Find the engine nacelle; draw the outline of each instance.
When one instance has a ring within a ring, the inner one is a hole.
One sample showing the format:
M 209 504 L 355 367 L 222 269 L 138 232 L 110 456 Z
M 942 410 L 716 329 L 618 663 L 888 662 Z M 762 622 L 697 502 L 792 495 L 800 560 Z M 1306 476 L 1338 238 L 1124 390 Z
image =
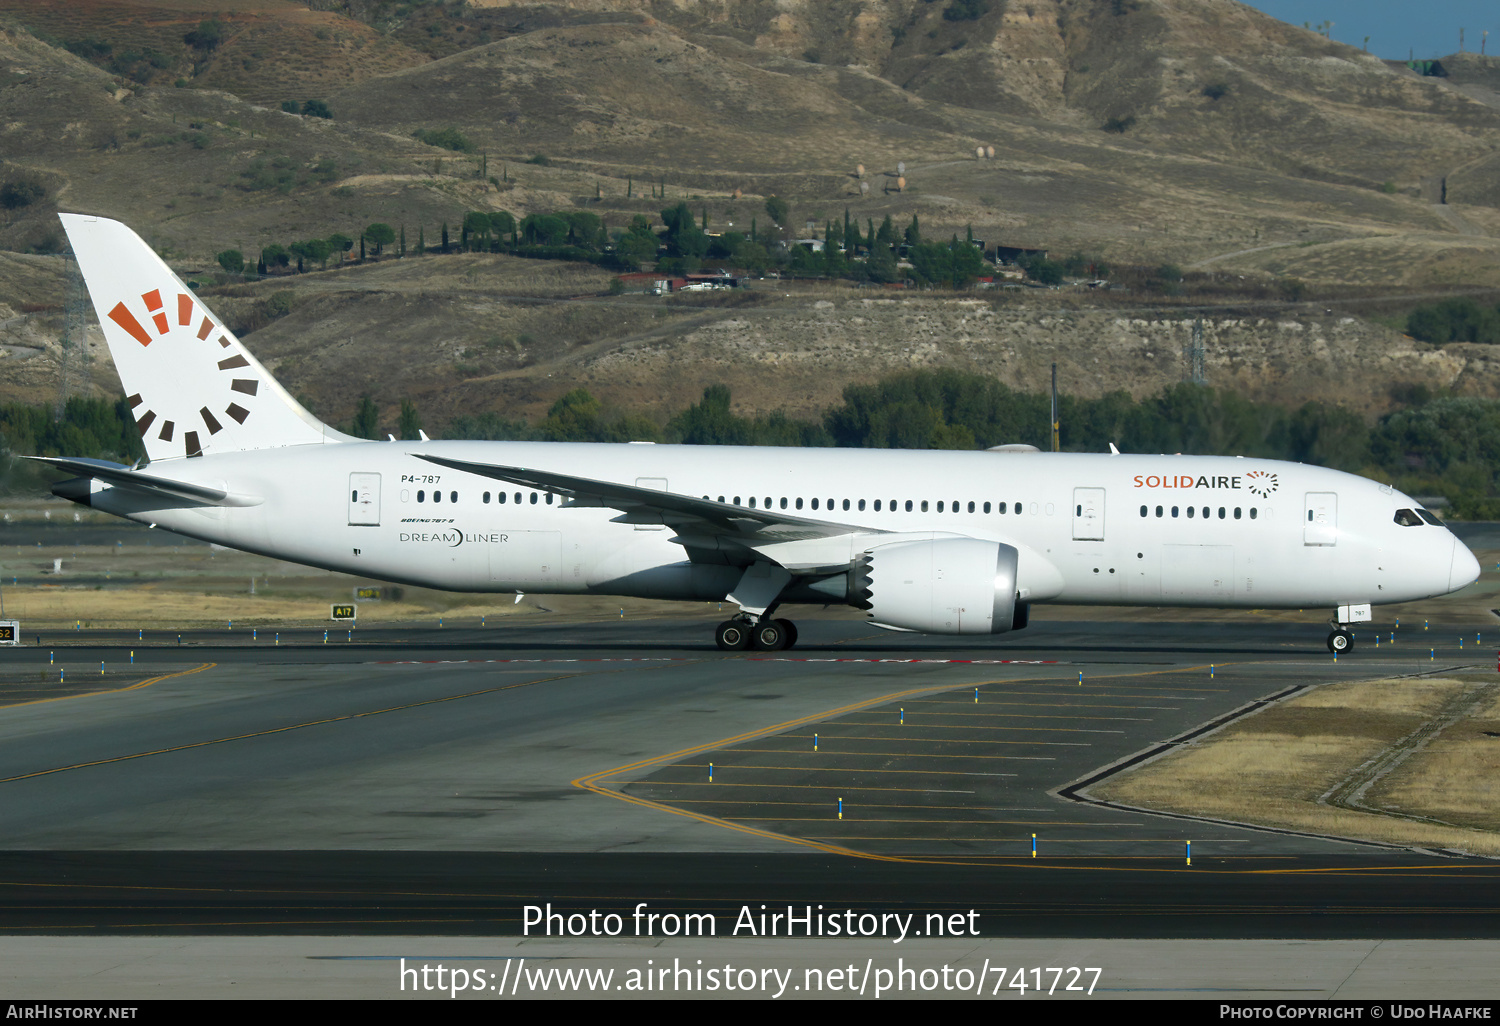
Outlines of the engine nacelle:
M 935 634 L 995 634 L 1026 627 L 1028 608 L 1018 602 L 1017 549 L 1001 543 L 964 538 L 944 538 L 882 545 L 865 554 L 849 576 L 849 600 L 859 608 L 867 609 L 874 621 L 894 627 Z

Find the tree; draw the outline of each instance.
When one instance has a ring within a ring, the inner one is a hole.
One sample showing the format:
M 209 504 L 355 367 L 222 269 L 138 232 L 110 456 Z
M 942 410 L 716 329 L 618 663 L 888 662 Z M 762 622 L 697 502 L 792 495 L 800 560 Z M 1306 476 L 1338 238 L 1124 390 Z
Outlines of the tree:
M 211 52 L 217 49 L 228 33 L 228 27 L 222 22 L 215 18 L 202 21 L 198 24 L 197 28 L 185 34 L 183 38 L 186 43 L 194 48 Z
M 920 227 L 917 214 L 913 213 L 911 224 L 905 229 L 904 238 L 905 244 L 909 246 L 916 246 L 922 242 Z
M 420 129 L 413 132 L 413 137 L 428 145 L 451 150 L 456 152 L 471 153 L 474 148 L 470 140 L 455 128 L 450 128 L 436 130 Z
M 34 177 L 26 176 L 6 182 L 4 186 L 0 186 L 0 205 L 7 210 L 20 209 L 40 200 L 46 195 L 46 188 L 40 180 Z
M 787 201 L 773 195 L 765 200 L 765 209 L 768 214 L 778 226 L 785 227 L 790 216 L 790 207 Z
M 379 410 L 369 394 L 365 394 L 361 399 L 352 423 L 350 433 L 358 437 L 373 439 L 378 437 Z
M 461 244 L 465 250 L 480 249 L 488 249 L 488 240 L 491 230 L 491 219 L 489 213 L 476 211 L 466 214 L 462 226 Z
M 399 429 L 400 439 L 414 441 L 420 439 L 422 424 L 415 404 L 411 399 L 403 398 L 400 402 Z
M 622 266 L 633 267 L 656 260 L 660 241 L 650 227 L 648 220 L 642 215 L 634 215 L 628 230 L 616 236 L 616 251 Z
M 227 274 L 239 274 L 243 272 L 245 260 L 240 250 L 231 249 L 219 253 L 215 259 Z
M 977 20 L 987 12 L 989 8 L 988 0 L 954 0 L 944 8 L 942 16 L 946 20 L 952 22 Z
M 513 235 L 517 229 L 517 224 L 513 215 L 505 211 L 498 211 L 489 213 L 490 229 L 498 239 L 506 235 Z
M 263 248 L 261 255 L 261 263 L 268 271 L 275 268 L 289 266 L 291 254 L 287 249 L 279 244 L 273 244 Z
M 362 238 L 375 246 L 375 256 L 381 255 L 384 246 L 396 241 L 396 233 L 390 225 L 383 223 L 372 223 L 365 229 Z
M 325 119 L 332 119 L 333 115 L 325 101 L 313 99 L 309 99 L 302 104 L 302 114 L 306 116 L 318 117 Z
M 660 211 L 666 230 L 662 238 L 666 245 L 668 258 L 682 258 L 696 262 L 707 252 L 709 240 L 697 223 L 689 207 L 684 201 L 675 207 Z
M 329 248 L 330 255 L 337 255 L 341 263 L 343 260 L 343 254 L 352 250 L 354 240 L 340 233 L 334 233 L 325 240 Z

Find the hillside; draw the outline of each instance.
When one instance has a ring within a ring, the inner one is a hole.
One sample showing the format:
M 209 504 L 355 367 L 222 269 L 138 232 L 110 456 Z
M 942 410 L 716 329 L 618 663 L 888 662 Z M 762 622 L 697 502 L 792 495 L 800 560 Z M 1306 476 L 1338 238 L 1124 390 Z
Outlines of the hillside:
M 0 0 L 0 182 L 26 176 L 45 185 L 46 198 L 0 216 L 0 346 L 15 346 L 0 398 L 46 394 L 49 357 L 63 286 L 57 251 L 56 209 L 92 210 L 127 220 L 190 277 L 213 281 L 216 255 L 388 223 L 430 243 L 468 210 L 592 210 L 613 230 L 685 199 L 716 230 L 776 232 L 763 203 L 772 194 L 789 201 L 788 235 L 830 219 L 920 221 L 928 239 L 964 232 L 997 243 L 1096 254 L 1112 266 L 1172 263 L 1232 280 L 1421 293 L 1500 284 L 1500 63 L 1466 54 L 1452 60 L 1449 78 L 1423 77 L 1227 0 L 990 0 L 967 5 L 909 0 L 679 0 L 472 0 L 468 3 L 357 0 Z M 269 281 L 214 302 L 248 307 L 283 289 L 298 297 L 292 314 L 256 331 L 248 341 L 331 419 L 345 418 L 362 390 L 418 395 L 430 410 L 537 410 L 575 381 L 624 401 L 678 407 L 719 379 L 755 408 L 814 409 L 850 379 L 913 363 L 985 366 L 1027 386 L 1056 358 L 1082 394 L 1119 383 L 1140 395 L 1180 376 L 1180 319 L 1150 310 L 1067 314 L 1068 300 L 1027 295 L 976 320 L 962 300 L 912 299 L 887 308 L 847 294 L 751 299 L 746 307 L 696 310 L 597 300 L 537 305 L 535 298 L 598 294 L 609 276 L 593 268 L 470 256 L 379 265 Z M 1214 316 L 1210 379 L 1272 398 L 1338 397 L 1366 411 L 1380 408 L 1388 385 L 1421 380 L 1499 395 L 1485 352 L 1424 347 L 1332 307 L 1235 310 Z M 422 144 L 412 133 L 448 127 L 464 134 L 467 153 Z M 331 119 L 283 112 L 283 101 L 324 100 Z

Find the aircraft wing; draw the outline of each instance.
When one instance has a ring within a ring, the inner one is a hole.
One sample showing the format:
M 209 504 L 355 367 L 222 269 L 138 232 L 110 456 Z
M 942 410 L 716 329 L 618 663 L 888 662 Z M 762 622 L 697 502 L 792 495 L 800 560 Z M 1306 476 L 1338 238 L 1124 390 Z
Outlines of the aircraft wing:
M 424 461 L 456 470 L 567 496 L 569 506 L 594 506 L 621 510 L 617 523 L 666 523 L 686 534 L 727 536 L 749 547 L 776 543 L 886 532 L 862 526 L 806 518 L 771 509 L 754 509 L 683 494 L 529 468 L 469 462 L 417 453 L 411 453 Z
M 114 486 L 127 488 L 154 496 L 222 506 L 246 506 L 259 504 L 262 500 L 257 497 L 232 494 L 225 489 L 172 480 L 133 470 L 125 465 L 98 459 L 54 457 L 24 457 L 82 477 L 97 479 Z

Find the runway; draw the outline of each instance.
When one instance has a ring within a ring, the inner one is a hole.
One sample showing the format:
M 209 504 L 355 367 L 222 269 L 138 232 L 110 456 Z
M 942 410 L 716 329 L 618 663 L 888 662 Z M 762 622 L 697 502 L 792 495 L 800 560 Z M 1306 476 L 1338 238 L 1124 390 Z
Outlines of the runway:
M 1266 697 L 1323 681 L 1426 672 L 1467 664 L 1457 628 L 1410 635 L 1335 662 L 1321 647 L 1323 629 L 1305 624 L 1044 623 L 997 642 L 893 635 L 856 622 L 806 620 L 797 650 L 761 656 L 712 650 L 701 621 L 412 626 L 338 632 L 229 630 L 143 636 L 97 631 L 58 632 L 0 657 L 0 834 L 6 838 L 6 879 L 27 898 L 4 909 L 9 930 L 78 925 L 78 893 L 51 905 L 34 889 L 63 861 L 95 897 L 133 881 L 128 915 L 107 901 L 88 903 L 117 928 L 284 928 L 311 918 L 222 916 L 220 891 L 186 902 L 155 886 L 197 876 L 267 885 L 299 881 L 282 902 L 328 906 L 341 923 L 417 878 L 483 897 L 437 916 L 445 929 L 505 932 L 515 929 L 514 898 L 536 893 L 566 864 L 572 879 L 605 882 L 622 903 L 657 886 L 640 866 L 660 866 L 687 902 L 714 893 L 737 905 L 735 882 L 805 880 L 798 901 L 853 885 L 925 906 L 1024 887 L 1036 904 L 992 913 L 1020 931 L 1276 933 L 1278 916 L 1300 916 L 1333 893 L 1349 915 L 1322 921 L 1365 934 L 1495 935 L 1492 892 L 1491 864 L 1418 856 L 1378 846 L 1091 807 L 1057 794 L 1068 784 Z M 1192 878 L 1266 879 L 1261 870 L 1349 870 L 1347 890 L 1278 888 L 1274 909 L 1255 885 L 1225 885 L 1223 907 L 1186 884 L 1186 841 L 1193 842 Z M 1367 882 L 1374 868 L 1422 881 L 1375 900 Z M 1085 877 L 1128 902 L 1093 901 L 1088 917 L 1065 911 L 1090 893 Z M 762 878 L 739 861 L 762 855 L 781 868 Z M 43 678 L 71 666 L 77 671 L 61 686 Z M 349 882 L 352 907 L 329 897 Z M 378 929 L 411 929 L 405 913 Z M 84 680 L 103 661 L 104 684 Z

